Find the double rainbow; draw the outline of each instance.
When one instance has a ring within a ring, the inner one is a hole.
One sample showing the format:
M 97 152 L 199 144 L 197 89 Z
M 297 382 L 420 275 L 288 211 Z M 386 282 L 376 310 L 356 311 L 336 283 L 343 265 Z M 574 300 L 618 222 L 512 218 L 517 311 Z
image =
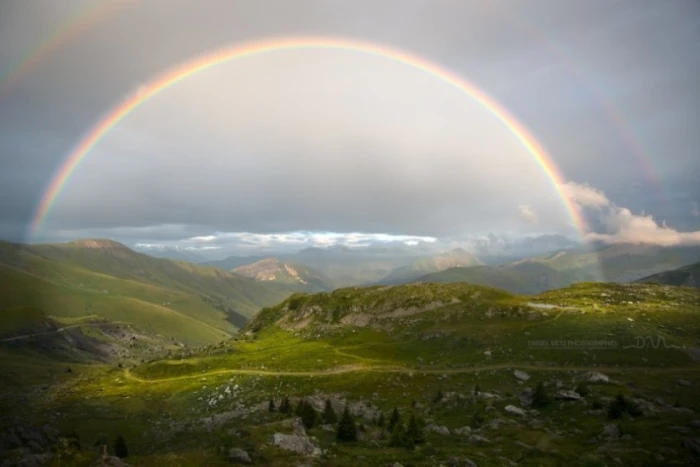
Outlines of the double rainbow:
M 29 227 L 29 238 L 35 238 L 55 201 L 73 173 L 80 163 L 103 137 L 123 119 L 153 96 L 187 78 L 222 63 L 264 53 L 295 49 L 327 49 L 360 52 L 385 58 L 425 72 L 463 92 L 500 120 L 520 142 L 548 177 L 578 231 L 583 234 L 585 224 L 576 206 L 564 192 L 562 177 L 550 157 L 529 131 L 492 98 L 472 84 L 455 74 L 433 63 L 403 51 L 371 43 L 347 39 L 323 37 L 303 37 L 299 38 L 278 38 L 252 42 L 219 50 L 194 59 L 167 71 L 140 88 L 112 109 L 89 130 L 67 157 L 50 182 L 39 203 Z

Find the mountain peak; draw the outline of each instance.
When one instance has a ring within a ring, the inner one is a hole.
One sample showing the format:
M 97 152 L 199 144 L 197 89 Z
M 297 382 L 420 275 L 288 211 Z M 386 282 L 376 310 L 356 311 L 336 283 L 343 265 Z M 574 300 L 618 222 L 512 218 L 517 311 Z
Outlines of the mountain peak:
M 108 239 L 103 239 L 97 238 L 95 239 L 83 239 L 75 240 L 68 242 L 69 245 L 86 248 L 95 249 L 101 249 L 106 250 L 117 249 L 130 250 L 127 246 L 121 243 Z

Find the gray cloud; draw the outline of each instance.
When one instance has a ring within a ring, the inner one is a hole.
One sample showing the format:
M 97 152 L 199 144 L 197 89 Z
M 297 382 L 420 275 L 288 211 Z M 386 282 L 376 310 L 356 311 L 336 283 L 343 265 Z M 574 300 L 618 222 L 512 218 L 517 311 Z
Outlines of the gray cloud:
M 62 192 L 46 224 L 44 239 L 65 239 L 75 236 L 106 236 L 145 242 L 173 241 L 223 232 L 280 233 L 300 231 L 373 232 L 444 238 L 502 232 L 573 234 L 551 184 L 512 137 L 480 108 L 435 79 L 383 60 L 347 53 L 299 52 L 278 53 L 224 65 L 177 84 L 130 115 L 90 153 Z M 87 128 L 128 93 L 168 67 L 221 46 L 267 36 L 332 34 L 392 45 L 426 57 L 476 82 L 530 127 L 568 179 L 600 188 L 613 205 L 646 211 L 678 228 L 700 228 L 699 220 L 686 207 L 700 196 L 695 180 L 700 176 L 698 122 L 700 62 L 691 45 L 700 41 L 696 2 L 665 3 L 649 0 L 569 2 L 534 0 L 527 2 L 432 1 L 332 2 L 306 0 L 245 2 L 158 0 L 136 3 L 105 21 L 87 28 L 45 57 L 0 102 L 0 236 L 17 238 L 56 168 Z M 88 2 L 73 0 L 67 4 L 40 0 L 0 5 L 0 69 L 4 70 Z M 600 100 L 614 106 L 652 168 L 645 168 Z

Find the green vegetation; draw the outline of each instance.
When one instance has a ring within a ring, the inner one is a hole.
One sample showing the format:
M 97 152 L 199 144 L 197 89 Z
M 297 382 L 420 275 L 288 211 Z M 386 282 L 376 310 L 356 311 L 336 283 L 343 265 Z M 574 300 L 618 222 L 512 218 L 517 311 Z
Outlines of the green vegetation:
M 700 261 L 674 270 L 658 273 L 638 280 L 637 282 L 646 283 L 653 283 L 677 286 L 700 287 Z
M 682 440 L 697 437 L 698 386 L 700 374 L 694 350 L 700 348 L 700 291 L 644 283 L 627 285 L 585 283 L 535 296 L 517 296 L 500 290 L 465 284 L 415 284 L 391 287 L 349 288 L 315 295 L 297 294 L 277 305 L 263 309 L 235 338 L 198 347 L 173 345 L 143 362 L 113 358 L 99 362 L 70 360 L 52 352 L 42 353 L 42 346 L 70 345 L 63 334 L 70 331 L 102 343 L 137 330 L 76 320 L 76 328 L 58 333 L 51 330 L 54 318 L 30 311 L 25 319 L 15 308 L 3 330 L 49 328 L 49 337 L 0 342 L 0 383 L 12 388 L 0 396 L 7 427 L 15 423 L 51 424 L 64 436 L 74 431 L 81 448 L 64 437 L 69 465 L 90 466 L 99 455 L 98 447 L 120 435 L 128 444 L 128 463 L 136 467 L 150 465 L 230 465 L 230 456 L 244 451 L 254 465 L 286 466 L 307 463 L 332 466 L 366 465 L 449 465 L 451 459 L 470 460 L 480 467 L 517 465 L 642 465 L 646 462 L 693 464 L 698 457 Z M 298 433 L 290 418 L 299 417 L 308 436 Z M 298 443 L 302 453 L 285 447 L 285 443 Z M 151 336 L 160 347 L 168 342 Z M 664 462 L 652 458 L 658 451 Z

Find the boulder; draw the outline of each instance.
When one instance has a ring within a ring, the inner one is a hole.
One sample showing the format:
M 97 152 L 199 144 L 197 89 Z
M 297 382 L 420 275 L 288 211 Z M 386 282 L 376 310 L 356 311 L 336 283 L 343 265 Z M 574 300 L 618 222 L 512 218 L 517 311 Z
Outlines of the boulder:
M 228 459 L 235 462 L 244 463 L 252 463 L 251 459 L 249 455 L 246 451 L 239 448 L 231 448 L 228 453 Z
M 520 370 L 515 370 L 514 373 L 513 373 L 516 378 L 521 381 L 528 381 L 530 378 L 530 376 L 526 373 Z
M 598 372 L 590 372 L 585 376 L 585 380 L 589 382 L 596 383 L 608 383 L 610 378 L 606 375 L 602 373 Z
M 308 437 L 296 435 L 288 435 L 280 433 L 275 433 L 272 437 L 272 444 L 283 449 L 306 455 L 320 455 L 320 449 L 312 443 Z
M 620 432 L 617 424 L 608 424 L 604 426 L 603 431 L 603 435 L 609 438 L 618 439 L 620 436 Z
M 444 426 L 436 425 L 432 425 L 432 424 L 425 427 L 425 430 L 428 431 L 434 432 L 441 435 L 446 436 L 450 435 L 450 432 L 448 428 Z
M 582 398 L 582 396 L 576 392 L 571 390 L 560 390 L 556 392 L 554 397 L 557 399 L 574 401 L 583 399 Z
M 527 412 L 523 409 L 512 405 L 507 405 L 504 409 L 506 412 L 517 415 L 521 416 L 525 416 Z

